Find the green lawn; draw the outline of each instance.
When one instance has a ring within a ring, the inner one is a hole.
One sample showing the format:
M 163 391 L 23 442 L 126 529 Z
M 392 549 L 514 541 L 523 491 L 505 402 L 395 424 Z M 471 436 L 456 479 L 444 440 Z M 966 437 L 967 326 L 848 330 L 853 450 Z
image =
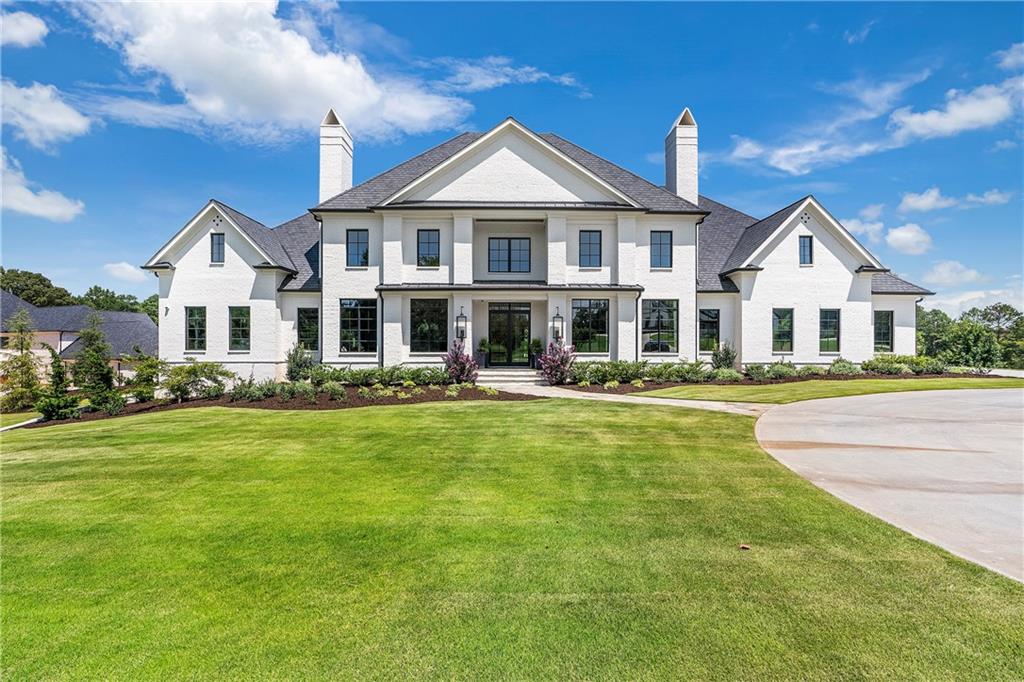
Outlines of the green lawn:
M 214 408 L 175 411 L 5 434 L 2 456 L 2 662 L 4 678 L 374 678 L 829 679 L 1021 679 L 1024 675 L 1024 586 L 950 555 L 834 499 L 779 465 L 756 446 L 749 417 L 655 406 L 571 401 L 448 403 L 317 412 Z
M 757 385 L 696 384 L 664 388 L 637 394 L 653 397 L 769 403 L 788 403 L 813 399 L 893 392 L 948 389 L 1011 388 L 1024 387 L 1024 379 L 1015 378 L 965 377 L 950 378 L 900 379 L 812 380 L 792 383 Z
M 0 428 L 16 424 L 40 416 L 38 412 L 20 412 L 16 413 L 0 413 Z

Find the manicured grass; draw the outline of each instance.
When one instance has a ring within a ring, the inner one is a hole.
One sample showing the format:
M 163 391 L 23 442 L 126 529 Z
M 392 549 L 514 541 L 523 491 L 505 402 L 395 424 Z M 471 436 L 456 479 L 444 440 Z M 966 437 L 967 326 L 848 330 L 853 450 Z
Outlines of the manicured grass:
M 313 412 L 215 408 L 177 411 L 6 434 L 2 452 L 3 670 L 5 678 L 353 678 L 850 679 L 1019 679 L 1024 677 L 1024 586 L 961 560 L 841 503 L 776 463 L 754 443 L 752 418 L 667 407 L 572 401 L 450 403 Z
M 992 388 L 1013 388 L 1024 387 L 1024 379 L 980 377 L 952 377 L 945 378 L 895 379 L 815 380 L 787 383 L 758 385 L 696 384 L 659 389 L 636 394 L 655 397 L 769 403 L 788 403 L 813 399 L 893 392 L 929 390 Z
M 13 425 L 40 416 L 38 412 L 20 412 L 16 413 L 0 413 L 0 428 Z

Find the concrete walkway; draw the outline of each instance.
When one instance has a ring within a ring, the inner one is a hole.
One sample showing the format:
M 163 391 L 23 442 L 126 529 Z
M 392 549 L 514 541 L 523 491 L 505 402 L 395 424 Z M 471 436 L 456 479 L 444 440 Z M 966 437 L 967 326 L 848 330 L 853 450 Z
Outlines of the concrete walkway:
M 776 406 L 764 414 L 756 423 L 756 435 L 762 447 L 786 466 L 837 497 L 953 553 L 1023 582 L 1024 578 L 1024 389 L 984 389 L 882 394 L 808 401 Z

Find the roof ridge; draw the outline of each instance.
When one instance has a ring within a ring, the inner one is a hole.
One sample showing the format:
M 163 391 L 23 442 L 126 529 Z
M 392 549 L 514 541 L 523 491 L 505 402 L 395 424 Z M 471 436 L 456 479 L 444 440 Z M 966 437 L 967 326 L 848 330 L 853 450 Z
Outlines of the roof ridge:
M 760 219 L 757 219 L 755 223 L 748 227 L 748 228 L 766 221 L 777 216 L 781 213 L 794 208 L 796 205 L 801 203 L 812 197 L 812 195 L 808 194 L 765 217 Z
M 267 229 L 271 229 L 260 221 L 216 198 L 211 198 L 210 201 L 220 206 L 240 215 L 253 222 Z

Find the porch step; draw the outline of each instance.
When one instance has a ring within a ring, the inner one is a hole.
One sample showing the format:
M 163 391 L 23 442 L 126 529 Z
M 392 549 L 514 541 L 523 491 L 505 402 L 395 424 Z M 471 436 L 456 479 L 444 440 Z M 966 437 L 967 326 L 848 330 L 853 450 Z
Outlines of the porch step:
M 497 386 L 522 385 L 547 385 L 539 371 L 527 368 L 487 368 L 479 370 L 477 384 L 488 386 L 493 385 Z

